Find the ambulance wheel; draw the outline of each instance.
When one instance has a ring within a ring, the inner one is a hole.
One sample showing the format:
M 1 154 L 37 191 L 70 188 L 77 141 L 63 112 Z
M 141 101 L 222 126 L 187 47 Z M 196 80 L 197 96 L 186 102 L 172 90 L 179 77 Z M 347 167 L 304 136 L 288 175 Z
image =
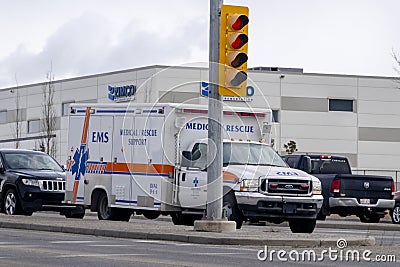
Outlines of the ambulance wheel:
M 156 219 L 160 216 L 160 212 L 156 211 L 152 211 L 150 210 L 148 211 L 142 211 L 142 215 L 147 219 L 152 219 L 150 220 Z
M 242 227 L 243 221 L 243 216 L 237 205 L 236 199 L 234 194 L 232 191 L 223 196 L 223 213 L 225 213 L 226 217 L 229 221 L 235 221 L 236 223 L 236 229 L 240 229 Z
M 77 206 L 76 208 L 72 209 L 68 209 L 63 212 L 66 218 L 70 218 L 83 219 L 85 215 L 85 208 L 82 206 Z
M 172 214 L 171 212 L 171 217 L 174 224 L 175 225 L 181 225 L 192 226 L 194 225 L 194 221 L 199 220 L 202 218 L 202 215 L 198 215 L 182 214 L 182 212 L 173 212 Z
M 132 211 L 128 209 L 118 208 L 111 208 L 112 213 L 112 217 L 111 220 L 118 221 L 124 221 L 129 222 L 130 218 L 133 213 Z
M 311 233 L 314 231 L 316 224 L 316 219 L 292 219 L 290 220 L 289 221 L 289 226 L 291 230 L 292 233 Z
M 97 209 L 98 217 L 99 220 L 112 220 L 113 216 L 113 214 L 112 210 L 108 205 L 108 199 L 106 194 L 102 192 L 99 196 L 98 199 L 98 205 Z

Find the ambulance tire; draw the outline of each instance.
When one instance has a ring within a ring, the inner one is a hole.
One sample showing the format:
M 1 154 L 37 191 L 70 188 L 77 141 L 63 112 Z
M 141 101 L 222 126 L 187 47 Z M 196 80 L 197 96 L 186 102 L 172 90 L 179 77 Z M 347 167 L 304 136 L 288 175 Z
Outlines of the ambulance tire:
M 108 200 L 107 195 L 103 192 L 98 195 L 98 205 L 97 209 L 98 219 L 101 220 L 113 220 L 114 217 L 113 210 L 112 208 L 108 207 Z
M 133 213 L 132 211 L 128 209 L 118 208 L 111 208 L 112 212 L 112 216 L 111 220 L 116 221 L 124 221 L 129 222 L 130 218 L 131 217 Z
M 314 230 L 316 226 L 316 219 L 292 219 L 290 220 L 289 221 L 289 226 L 291 230 L 292 233 L 312 233 Z
M 174 224 L 175 225 L 181 225 L 192 226 L 194 225 L 194 221 L 199 220 L 204 216 L 202 215 L 196 215 L 186 214 L 182 214 L 182 212 L 173 212 L 172 214 L 171 212 L 171 217 Z
M 63 212 L 64 216 L 67 218 L 83 219 L 85 215 L 85 208 L 82 206 L 77 206 L 76 208 L 72 209 L 68 209 Z
M 156 211 L 152 211 L 150 210 L 148 211 L 142 211 L 142 215 L 147 219 L 154 220 L 152 219 L 156 219 L 160 216 L 160 212 Z
M 241 229 L 244 219 L 244 217 L 242 213 L 238 207 L 236 199 L 234 194 L 233 191 L 231 191 L 223 196 L 223 213 L 225 213 L 227 217 L 228 221 L 235 221 L 236 223 L 236 229 Z

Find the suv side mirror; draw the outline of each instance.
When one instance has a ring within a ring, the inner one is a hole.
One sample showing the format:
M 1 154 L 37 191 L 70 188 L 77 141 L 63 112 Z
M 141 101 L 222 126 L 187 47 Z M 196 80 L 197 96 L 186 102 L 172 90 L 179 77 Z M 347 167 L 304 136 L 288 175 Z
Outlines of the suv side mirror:
M 6 169 L 2 166 L 0 166 L 0 173 L 3 174 L 4 174 L 5 170 Z
M 303 159 L 303 170 L 308 173 L 310 174 L 312 171 L 312 167 L 311 158 L 308 156 L 304 156 Z

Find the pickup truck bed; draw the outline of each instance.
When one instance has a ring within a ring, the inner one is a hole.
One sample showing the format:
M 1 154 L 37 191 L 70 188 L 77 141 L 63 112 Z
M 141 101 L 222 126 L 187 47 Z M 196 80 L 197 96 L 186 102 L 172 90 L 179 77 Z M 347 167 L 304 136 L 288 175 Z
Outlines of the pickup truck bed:
M 394 205 L 393 195 L 394 191 L 394 182 L 392 177 L 388 176 L 358 175 L 351 174 L 351 169 L 347 158 L 342 156 L 308 155 L 287 155 L 282 157 L 291 167 L 303 170 L 319 178 L 322 184 L 322 191 L 324 199 L 323 206 L 319 215 L 319 219 L 324 219 L 327 215 L 334 214 L 339 214 L 340 216 L 357 215 L 362 222 L 379 222 L 380 218 L 384 217 L 387 210 L 392 209 Z

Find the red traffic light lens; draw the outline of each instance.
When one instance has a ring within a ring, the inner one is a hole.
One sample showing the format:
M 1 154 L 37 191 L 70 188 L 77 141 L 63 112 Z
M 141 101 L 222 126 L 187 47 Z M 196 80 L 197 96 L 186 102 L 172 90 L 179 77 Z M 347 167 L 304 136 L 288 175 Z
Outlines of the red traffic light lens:
M 234 49 L 239 49 L 245 45 L 248 41 L 248 38 L 246 34 L 240 34 L 236 37 L 237 38 L 232 41 L 234 42 L 231 42 L 231 47 Z
M 245 26 L 248 24 L 249 20 L 247 16 L 245 15 L 241 15 L 239 16 L 238 16 L 236 20 L 232 23 L 232 26 L 231 26 L 233 30 L 240 30 Z

